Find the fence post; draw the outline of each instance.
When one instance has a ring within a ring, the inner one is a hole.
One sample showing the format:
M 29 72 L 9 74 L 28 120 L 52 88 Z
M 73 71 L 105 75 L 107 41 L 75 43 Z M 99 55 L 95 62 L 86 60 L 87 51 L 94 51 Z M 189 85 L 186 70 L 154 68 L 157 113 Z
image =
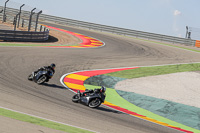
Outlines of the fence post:
M 20 13 L 18 13 L 15 18 L 14 25 L 14 31 L 16 31 L 17 20 L 18 16 Z
M 35 13 L 33 11 L 37 8 L 35 8 L 31 10 L 30 19 L 29 17 L 29 22 L 28 31 L 30 31 L 31 27 L 32 15 Z
M 191 39 L 191 32 L 188 32 L 188 37 L 186 38 Z
M 42 30 L 42 25 L 40 25 L 40 33 Z
M 24 27 L 24 19 L 22 19 L 22 27 Z
M 42 10 L 39 12 L 38 12 L 36 20 L 35 29 L 35 33 L 37 31 L 37 27 L 39 16 L 42 12 Z
M 26 4 L 24 4 L 20 6 L 19 17 L 17 27 L 18 29 L 19 26 L 21 14 L 21 11 L 22 7 Z
M 6 22 L 6 13 L 5 15 L 6 9 L 6 4 L 7 4 L 9 0 L 7 0 L 5 3 L 5 5 L 3 11 L 4 12 L 3 15 L 3 23 Z

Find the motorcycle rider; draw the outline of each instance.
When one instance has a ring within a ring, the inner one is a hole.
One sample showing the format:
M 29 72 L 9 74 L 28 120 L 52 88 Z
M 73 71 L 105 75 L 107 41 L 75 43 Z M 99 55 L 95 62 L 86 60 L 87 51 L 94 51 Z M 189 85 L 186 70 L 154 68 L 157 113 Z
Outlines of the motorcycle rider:
M 40 68 L 36 71 L 32 72 L 34 73 L 34 76 L 37 72 L 41 71 L 46 70 L 51 73 L 54 74 L 55 72 L 55 68 L 57 66 L 53 63 L 49 66 L 44 66 Z M 48 80 L 49 80 L 49 79 L 48 78 Z M 47 82 L 48 82 L 48 81 L 47 80 Z
M 105 93 L 106 89 L 107 88 L 103 86 L 99 89 L 89 90 L 87 90 L 81 94 L 84 96 L 91 93 Z

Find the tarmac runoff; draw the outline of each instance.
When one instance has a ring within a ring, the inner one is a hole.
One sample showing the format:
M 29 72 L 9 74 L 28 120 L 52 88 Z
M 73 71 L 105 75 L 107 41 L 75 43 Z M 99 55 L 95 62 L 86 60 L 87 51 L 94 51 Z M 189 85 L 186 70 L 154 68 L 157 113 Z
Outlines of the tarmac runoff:
M 196 121 L 191 123 L 193 123 L 193 125 L 188 126 L 174 120 L 170 120 L 167 116 L 161 116 L 160 114 L 156 114 L 151 110 L 146 109 L 132 103 L 131 102 L 130 98 L 124 98 L 126 97 L 130 97 L 133 93 L 130 92 L 118 91 L 112 88 L 107 88 L 106 96 L 107 94 L 106 100 L 104 103 L 104 105 L 112 108 L 121 112 L 129 114 L 132 116 L 140 118 L 160 125 L 175 129 L 184 132 L 200 132 L 198 128 L 198 122 L 199 122 L 198 118 L 199 108 L 195 108 L 197 113 L 194 115 L 192 117 L 195 117 Z M 97 70 L 83 71 L 75 72 L 63 75 L 61 79 L 60 80 L 63 85 L 67 88 L 74 92 L 76 92 L 79 90 L 83 92 L 86 88 L 89 89 L 99 88 L 100 86 L 96 86 L 96 83 L 99 85 L 100 83 L 95 82 L 92 82 L 93 84 L 88 85 L 88 80 L 93 81 L 97 81 L 97 77 L 100 76 L 100 80 L 102 75 L 103 74 L 130 69 L 136 69 L 139 67 L 134 67 L 132 68 L 121 68 L 115 69 Z M 170 105 L 170 101 L 169 101 L 160 102 L 160 105 L 157 106 L 160 107 L 161 113 L 163 108 L 163 114 L 167 113 L 166 110 Z M 181 106 L 180 110 L 173 112 L 176 109 L 168 111 L 170 112 L 170 116 L 173 117 L 177 113 L 182 109 L 185 109 L 183 104 L 178 104 L 177 102 L 178 106 L 178 108 Z M 190 122 L 192 121 L 191 117 L 186 114 L 188 110 L 187 110 L 183 110 L 186 112 L 179 112 L 184 114 L 175 118 L 179 118 L 186 115 L 187 119 L 186 120 Z M 143 98 L 141 98 L 135 97 L 138 99 L 139 103 L 144 103 L 144 102 Z M 119 81 L 124 80 L 117 77 L 119 79 L 115 80 L 115 84 Z M 104 80 L 109 79 L 109 84 L 111 76 L 107 76 L 107 78 L 103 77 L 106 79 Z M 103 84 L 102 83 L 106 83 L 106 82 L 99 80 L 102 86 Z M 164 102 L 168 103 L 168 105 L 167 106 L 163 105 Z M 146 102 L 151 105 L 153 103 L 151 102 Z M 192 110 L 188 111 L 195 111 L 188 107 L 187 105 L 187 109 L 189 108 Z M 162 99 L 156 99 L 159 101 Z M 150 106 L 153 108 L 156 106 Z M 123 94 L 128 94 L 128 96 Z M 152 99 L 148 101 L 153 101 Z M 148 96 L 144 96 L 142 97 L 146 97 Z

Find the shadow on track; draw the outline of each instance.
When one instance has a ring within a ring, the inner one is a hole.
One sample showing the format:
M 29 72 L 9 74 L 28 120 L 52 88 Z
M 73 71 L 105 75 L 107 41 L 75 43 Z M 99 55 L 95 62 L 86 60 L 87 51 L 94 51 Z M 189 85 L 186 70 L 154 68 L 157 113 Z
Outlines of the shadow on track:
M 107 108 L 100 106 L 102 107 L 94 108 L 92 109 L 96 109 L 102 111 L 114 113 L 120 114 L 124 114 L 122 112 L 115 110 Z M 65 87 L 54 84 L 50 84 L 44 83 L 42 85 L 49 87 L 63 89 L 68 89 L 66 88 Z
M 119 114 L 123 114 L 123 113 L 116 110 L 106 108 L 102 107 L 97 107 L 99 108 L 94 108 L 101 111 L 102 111 L 115 113 Z
M 42 85 L 49 87 L 62 89 L 67 89 L 65 87 L 54 84 L 50 84 L 44 83 Z

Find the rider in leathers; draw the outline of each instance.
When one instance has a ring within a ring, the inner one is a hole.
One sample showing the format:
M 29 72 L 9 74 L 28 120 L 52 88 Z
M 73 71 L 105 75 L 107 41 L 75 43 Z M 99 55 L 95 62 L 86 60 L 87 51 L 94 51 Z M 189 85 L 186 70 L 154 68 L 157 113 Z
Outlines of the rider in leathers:
M 44 66 L 40 68 L 36 71 L 34 71 L 34 75 L 35 74 L 40 71 L 45 70 L 46 70 L 50 73 L 54 74 L 55 73 L 55 69 L 56 65 L 53 63 L 49 66 Z M 47 82 L 48 82 L 48 81 L 47 80 Z
M 100 89 L 91 90 L 87 90 L 81 94 L 84 96 L 88 94 L 96 92 L 94 93 L 103 93 L 107 90 L 106 89 L 103 85 Z

